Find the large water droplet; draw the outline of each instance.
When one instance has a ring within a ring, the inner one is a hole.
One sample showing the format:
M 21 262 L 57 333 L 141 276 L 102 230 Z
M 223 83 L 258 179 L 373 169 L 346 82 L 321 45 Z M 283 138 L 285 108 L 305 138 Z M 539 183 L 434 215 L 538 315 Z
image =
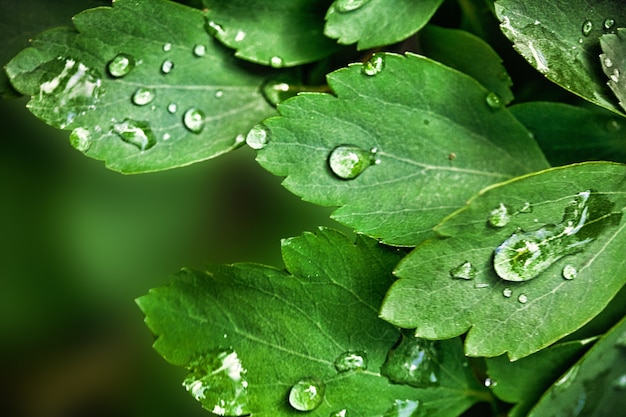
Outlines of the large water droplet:
M 374 76 L 382 72 L 385 66 L 385 60 L 384 55 L 373 55 L 370 60 L 362 64 L 361 72 L 365 75 L 370 76 Z
M 360 351 L 347 351 L 338 356 L 334 362 L 335 367 L 338 372 L 346 372 L 351 371 L 366 370 L 368 365 L 368 360 L 366 352 Z
M 204 126 L 204 122 L 205 114 L 200 110 L 196 108 L 190 108 L 184 113 L 183 118 L 183 123 L 185 127 L 189 130 L 194 133 L 200 133 Z
M 502 102 L 500 98 L 497 93 L 493 92 L 491 92 L 487 94 L 486 99 L 485 99 L 487 104 L 490 108 L 495 110 L 499 109 L 502 105 Z
M 169 74 L 174 67 L 174 63 L 173 62 L 169 60 L 166 60 L 162 63 L 161 68 L 161 72 L 165 74 Z
M 140 106 L 146 105 L 152 102 L 156 95 L 154 90 L 147 88 L 141 87 L 136 90 L 137 91 L 133 94 L 132 99 L 133 103 Z
M 491 211 L 487 220 L 489 225 L 493 227 L 500 228 L 506 226 L 509 222 L 511 218 L 511 214 L 510 214 L 509 209 L 505 204 L 501 203 L 497 207 Z
M 268 135 L 267 130 L 260 124 L 253 127 L 248 133 L 245 139 L 247 145 L 254 149 L 258 150 L 262 149 L 267 145 L 268 141 Z
M 229 351 L 204 357 L 190 367 L 190 373 L 182 384 L 192 396 L 202 404 L 204 408 L 218 415 L 241 415 L 247 413 L 248 395 L 247 390 L 248 384 L 245 378 L 246 372 L 235 351 Z
M 368 0 L 336 0 L 334 4 L 335 10 L 341 13 L 345 13 L 350 12 L 356 10 L 360 8 L 364 5 L 370 1 Z
M 318 407 L 322 402 L 324 397 L 325 385 L 322 381 L 316 378 L 304 378 L 293 385 L 289 393 L 289 404 L 295 409 L 299 411 L 311 411 Z
M 272 56 L 270 60 L 270 65 L 274 68 L 280 68 L 284 66 L 284 59 L 278 56 Z
M 79 151 L 84 153 L 89 149 L 92 143 L 92 138 L 91 133 L 88 129 L 81 127 L 76 127 L 71 133 L 69 138 L 71 146 L 72 146 Z
M 367 169 L 371 165 L 375 163 L 374 154 L 369 150 L 362 149 L 362 148 L 350 145 L 340 145 L 332 150 L 328 159 L 328 163 L 331 171 L 338 177 L 345 180 L 354 179 Z
M 418 410 L 419 405 L 419 401 L 407 400 L 395 400 L 393 406 L 385 412 L 385 414 L 381 417 L 413 417 L 417 415 L 415 414 Z
M 197 57 L 201 57 L 205 56 L 207 51 L 206 46 L 201 44 L 198 44 L 194 46 L 193 50 L 193 54 Z
M 582 31 L 583 36 L 588 36 L 591 32 L 593 28 L 593 23 L 589 20 L 585 20 L 583 23 L 581 31 Z
M 607 18 L 606 20 L 605 18 L 603 25 L 606 30 L 609 30 L 613 28 L 615 24 L 615 20 L 611 18 Z
M 126 119 L 121 123 L 117 123 L 113 125 L 113 131 L 124 141 L 137 147 L 142 151 L 149 149 L 156 144 L 156 139 L 149 126 L 148 123 L 136 121 L 131 119 Z
M 450 274 L 452 278 L 459 279 L 469 280 L 474 279 L 477 273 L 477 269 L 468 261 L 466 261 L 455 267 L 450 270 Z
M 135 61 L 133 57 L 127 54 L 121 53 L 116 56 L 108 63 L 107 68 L 110 75 L 117 78 L 122 77 L 126 75 L 133 69 L 135 65 Z
M 394 383 L 405 384 L 420 388 L 424 388 L 439 385 L 440 365 L 438 347 L 438 342 L 416 337 L 408 333 L 402 335 L 399 344 L 389 351 L 386 360 L 381 369 L 381 373 Z
M 569 264 L 568 264 L 566 265 L 565 265 L 562 271 L 562 275 L 564 279 L 570 280 L 575 279 L 578 273 L 577 269 L 573 266 Z

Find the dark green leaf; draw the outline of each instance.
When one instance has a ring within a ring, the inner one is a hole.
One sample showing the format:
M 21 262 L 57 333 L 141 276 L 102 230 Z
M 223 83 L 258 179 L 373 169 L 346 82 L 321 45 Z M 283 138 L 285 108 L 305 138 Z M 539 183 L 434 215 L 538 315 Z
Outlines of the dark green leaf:
M 616 34 L 605 34 L 600 37 L 600 44 L 604 53 L 600 55 L 602 68 L 609 79 L 608 84 L 611 89 L 618 99 L 622 109 L 626 110 L 626 81 L 624 71 L 626 71 L 626 28 L 618 28 Z
M 324 36 L 324 14 L 331 0 L 292 0 L 286 1 L 262 0 L 203 0 L 207 10 L 208 25 L 215 37 L 226 45 L 236 50 L 236 56 L 253 62 L 276 67 L 291 66 L 315 61 L 329 55 L 338 49 L 336 42 Z
M 317 417 L 327 417 L 332 414 L 379 416 L 393 408 L 396 402 L 442 416 L 456 416 L 484 395 L 467 369 L 458 338 L 436 344 L 438 369 L 428 367 L 424 372 L 435 372 L 435 378 L 420 388 L 405 384 L 393 384 L 379 373 L 388 353 L 401 335 L 397 329 L 378 318 L 378 309 L 385 291 L 393 280 L 390 272 L 402 254 L 361 236 L 355 245 L 338 232 L 321 228 L 316 235 L 310 234 L 282 241 L 283 257 L 289 273 L 258 265 L 244 264 L 211 267 L 204 271 L 183 270 L 173 278 L 169 286 L 152 290 L 137 301 L 146 315 L 147 324 L 157 336 L 155 347 L 169 362 L 191 369 L 185 385 L 203 402 L 204 407 L 218 414 L 264 416 L 293 416 L 301 414 L 290 403 L 303 409 L 320 402 L 295 395 L 291 388 L 299 382 L 314 383 L 322 401 L 309 415 Z M 422 369 L 418 366 L 410 369 L 415 375 Z M 409 359 L 406 366 L 420 364 Z
M 275 111 L 261 95 L 262 76 L 245 70 L 205 31 L 205 21 L 200 11 L 163 0 L 140 1 L 118 0 L 112 8 L 93 9 L 75 16 L 74 21 L 77 30 L 57 29 L 45 32 L 8 64 L 7 71 L 15 87 L 21 92 L 32 96 L 28 106 L 34 114 L 52 126 L 73 130 L 70 138 L 73 145 L 91 157 L 104 160 L 111 169 L 127 172 L 146 172 L 182 166 L 219 155 L 240 145 L 248 129 Z M 126 74 L 123 66 L 114 67 L 113 63 L 125 64 L 124 59 L 131 63 Z
M 609 33 L 626 23 L 626 9 L 619 1 L 583 0 L 560 0 L 549 2 L 538 0 L 498 0 L 495 4 L 497 14 L 502 22 L 501 28 L 504 33 L 515 45 L 516 50 L 532 65 L 549 79 L 566 89 L 592 102 L 616 112 L 622 111 L 606 83 L 599 61 L 600 48 L 599 39 L 603 34 Z
M 626 124 L 623 119 L 617 117 L 611 112 L 573 106 L 561 103 L 545 102 L 529 102 L 513 106 L 509 109 L 533 134 L 539 145 L 552 165 L 560 165 L 591 160 L 603 160 L 626 163 Z
M 383 0 L 335 0 L 326 14 L 326 21 L 325 34 L 332 38 L 336 38 L 340 44 L 351 44 L 358 42 L 357 46 L 359 50 L 395 43 L 407 38 L 416 32 L 428 22 L 444 0 L 398 0 L 391 2 Z
M 626 166 L 612 163 L 587 163 L 548 170 L 515 179 L 486 189 L 470 201 L 468 205 L 441 223 L 436 229 L 443 237 L 420 245 L 400 263 L 395 273 L 400 278 L 391 288 L 382 307 L 381 317 L 399 326 L 409 328 L 417 327 L 416 335 L 430 339 L 449 338 L 468 331 L 465 350 L 468 355 L 493 357 L 507 352 L 512 360 L 526 356 L 551 344 L 587 323 L 603 309 L 626 282 L 626 222 L 621 219 L 626 206 Z
M 488 104 L 489 91 L 472 78 L 421 56 L 382 54 L 365 64 L 355 64 L 328 75 L 328 82 L 336 94 L 302 94 L 279 105 L 280 117 L 266 120 L 267 146 L 260 149 L 257 161 L 275 175 L 287 176 L 283 185 L 307 201 L 328 206 L 343 206 L 333 213 L 333 218 L 364 233 L 398 245 L 414 245 L 430 233 L 433 226 L 485 186 L 514 176 L 548 167 L 542 154 L 523 126 L 502 106 Z

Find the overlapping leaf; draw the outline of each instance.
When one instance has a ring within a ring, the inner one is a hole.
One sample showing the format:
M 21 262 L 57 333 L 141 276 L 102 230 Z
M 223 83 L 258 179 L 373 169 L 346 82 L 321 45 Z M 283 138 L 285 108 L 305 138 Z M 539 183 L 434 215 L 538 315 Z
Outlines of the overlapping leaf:
M 499 0 L 495 3 L 496 13 L 502 22 L 501 28 L 504 33 L 515 45 L 516 50 L 539 71 L 552 81 L 587 100 L 617 112 L 622 111 L 606 83 L 606 79 L 599 64 L 599 39 L 601 35 L 612 32 L 626 23 L 626 10 L 619 1 L 558 0 L 549 3 L 539 0 L 526 1 L 514 0 Z
M 267 145 L 260 150 L 257 159 L 261 165 L 276 175 L 286 176 L 284 186 L 307 201 L 329 206 L 342 206 L 332 214 L 335 219 L 364 233 L 397 245 L 414 245 L 430 233 L 432 227 L 485 186 L 515 176 L 547 167 L 545 159 L 526 130 L 505 108 L 489 101 L 490 92 L 473 79 L 457 71 L 421 56 L 384 54 L 363 65 L 355 64 L 328 75 L 328 82 L 336 94 L 302 94 L 279 105 L 280 117 L 266 120 Z M 353 173 L 342 172 L 347 167 L 355 168 Z
M 252 125 L 275 112 L 259 92 L 264 76 L 244 70 L 230 54 L 205 31 L 205 19 L 200 11 L 163 0 L 140 1 L 118 0 L 112 8 L 93 9 L 75 16 L 74 21 L 77 30 L 57 29 L 45 32 L 33 40 L 31 47 L 24 50 L 8 64 L 7 71 L 15 87 L 21 92 L 32 96 L 28 106 L 34 114 L 52 126 L 73 130 L 71 138 L 73 145 L 91 157 L 104 160 L 110 168 L 125 172 L 142 172 L 159 170 L 185 165 L 219 155 L 240 145 L 244 134 Z
M 394 324 L 408 328 L 416 327 L 417 336 L 429 338 L 448 338 L 467 332 L 465 351 L 468 355 L 492 357 L 507 352 L 512 361 L 526 356 L 551 344 L 587 323 L 603 309 L 626 282 L 626 263 L 623 254 L 626 249 L 626 222 L 622 219 L 626 204 L 626 166 L 612 163 L 587 163 L 548 170 L 516 179 L 487 189 L 471 200 L 467 207 L 452 215 L 435 229 L 445 237 L 427 242 L 418 247 L 399 264 L 396 273 L 400 278 L 391 288 L 383 304 L 381 316 Z
M 315 390 L 324 400 L 308 414 L 318 417 L 333 415 L 382 415 L 406 406 L 443 416 L 456 416 L 483 395 L 465 366 L 459 339 L 440 342 L 439 363 L 441 373 L 425 387 L 418 388 L 404 384 L 392 384 L 380 374 L 381 367 L 400 334 L 397 329 L 376 317 L 385 291 L 393 280 L 390 272 L 401 256 L 400 252 L 378 245 L 374 240 L 359 237 L 355 245 L 338 232 L 321 228 L 317 233 L 286 240 L 282 244 L 283 257 L 289 273 L 258 265 L 244 264 L 211 267 L 204 271 L 183 270 L 173 278 L 168 286 L 152 290 L 137 301 L 146 315 L 147 324 L 157 336 L 155 347 L 170 363 L 188 367 L 192 372 L 185 385 L 209 410 L 221 415 L 284 416 L 301 415 L 290 404 L 290 388 L 300 380 L 315 381 Z M 352 355 L 347 362 L 335 363 L 346 353 Z M 348 370 L 341 365 L 355 365 Z M 410 372 L 421 372 L 418 366 Z
M 606 75 L 609 79 L 608 84 L 611 89 L 618 99 L 623 110 L 626 110 L 626 76 L 624 73 L 626 70 L 626 28 L 617 28 L 616 34 L 606 34 L 600 37 L 600 44 L 604 53 L 600 55 L 602 67 Z

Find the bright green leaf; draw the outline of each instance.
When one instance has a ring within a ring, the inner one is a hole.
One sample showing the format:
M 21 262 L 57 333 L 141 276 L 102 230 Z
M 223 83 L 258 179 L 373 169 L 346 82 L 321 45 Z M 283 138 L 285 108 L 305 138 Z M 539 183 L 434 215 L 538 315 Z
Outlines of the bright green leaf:
M 321 205 L 342 207 L 333 213 L 333 218 L 363 233 L 379 238 L 388 243 L 411 246 L 423 239 L 442 218 L 464 204 L 466 200 L 485 186 L 519 175 L 548 167 L 542 154 L 523 126 L 503 107 L 488 104 L 489 91 L 472 78 L 424 57 L 413 55 L 381 54 L 365 65 L 355 64 L 328 75 L 328 82 L 336 94 L 302 94 L 279 105 L 280 117 L 266 120 L 267 145 L 259 150 L 257 161 L 275 175 L 287 176 L 283 185 L 304 199 Z
M 343 44 L 351 44 L 358 42 L 357 47 L 361 50 L 394 43 L 404 40 L 415 33 L 427 23 L 444 0 L 397 0 L 392 2 L 384 0 L 335 0 L 326 14 L 326 21 L 325 34 Z
M 547 102 L 529 102 L 513 106 L 509 109 L 516 118 L 524 124 L 528 130 L 532 132 L 537 142 L 552 165 L 560 165 L 591 160 L 602 160 L 626 163 L 626 122 L 612 113 L 598 108 L 592 109 L 573 106 L 561 103 Z
M 616 112 L 622 111 L 617 105 L 617 101 L 606 84 L 606 78 L 602 73 L 599 63 L 599 40 L 602 35 L 611 32 L 626 23 L 626 10 L 620 1 L 582 0 L 561 0 L 549 2 L 538 0 L 498 0 L 495 5 L 497 15 L 502 22 L 501 27 L 503 32 L 514 44 L 517 51 L 532 65 L 549 79 L 566 89 L 592 102 Z
M 75 16 L 74 21 L 77 30 L 57 29 L 45 32 L 8 64 L 7 71 L 15 87 L 21 92 L 32 96 L 28 106 L 34 114 L 52 126 L 73 130 L 70 139 L 73 145 L 88 156 L 105 161 L 111 169 L 132 173 L 161 170 L 185 165 L 217 156 L 242 144 L 244 134 L 256 123 L 275 112 L 263 97 L 259 89 L 265 79 L 240 67 L 232 56 L 206 32 L 204 19 L 200 11 L 163 0 L 138 1 L 118 0 L 112 8 L 96 8 Z
M 228 46 L 236 50 L 236 56 L 253 62 L 276 67 L 291 66 L 316 61 L 329 55 L 338 49 L 336 42 L 324 36 L 324 14 L 331 0 L 293 0 L 285 1 L 263 0 L 203 0 L 207 10 L 208 25 L 215 37 Z
M 282 250 L 288 273 L 260 265 L 242 264 L 209 267 L 206 271 L 183 270 L 174 277 L 169 285 L 152 290 L 137 301 L 146 315 L 146 323 L 157 336 L 155 347 L 170 363 L 187 367 L 191 372 L 185 384 L 206 408 L 218 414 L 264 416 L 291 416 L 300 415 L 289 402 L 303 410 L 313 406 L 310 416 L 325 417 L 342 410 L 349 415 L 381 416 L 398 401 L 439 416 L 456 416 L 485 395 L 467 369 L 460 341 L 455 339 L 437 343 L 438 367 L 433 383 L 420 389 L 406 384 L 393 384 L 379 373 L 389 351 L 399 339 L 400 331 L 378 318 L 378 309 L 386 290 L 394 279 L 390 272 L 402 254 L 361 236 L 354 244 L 341 233 L 321 228 L 316 235 L 308 234 L 283 241 Z M 298 382 L 307 389 L 312 382 L 317 390 L 290 391 Z M 419 368 L 405 368 L 414 373 L 422 372 Z
M 472 76 L 486 88 L 497 95 L 495 99 L 499 99 L 504 106 L 514 99 L 511 89 L 512 81 L 502 63 L 502 59 L 498 55 L 489 45 L 476 36 L 462 30 L 443 28 L 428 24 L 420 33 L 420 45 L 422 53 L 432 59 Z
M 485 189 L 466 205 L 435 228 L 443 237 L 420 245 L 402 261 L 395 272 L 400 279 L 392 286 L 383 304 L 381 317 L 401 327 L 417 328 L 416 335 L 431 339 L 454 337 L 468 331 L 465 350 L 468 355 L 493 357 L 507 352 L 512 361 L 526 356 L 551 344 L 586 324 L 604 308 L 626 282 L 626 222 L 622 219 L 626 204 L 626 166 L 612 163 L 588 163 L 552 169 L 522 177 Z
M 626 71 L 626 28 L 618 28 L 616 33 L 607 34 L 600 36 L 600 44 L 604 53 L 600 55 L 601 64 L 605 73 L 609 78 L 608 85 L 619 100 L 621 107 L 626 110 L 626 81 L 624 71 Z

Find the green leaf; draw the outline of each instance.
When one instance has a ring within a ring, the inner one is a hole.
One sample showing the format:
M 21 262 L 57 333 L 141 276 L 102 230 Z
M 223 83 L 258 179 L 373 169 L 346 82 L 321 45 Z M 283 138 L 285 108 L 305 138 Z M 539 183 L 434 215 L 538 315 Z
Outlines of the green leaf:
M 600 53 L 599 38 L 626 23 L 626 10 L 619 1 L 581 0 L 559 0 L 548 3 L 540 0 L 523 1 L 517 0 L 498 0 L 495 4 L 496 13 L 502 22 L 501 27 L 504 34 L 513 42 L 517 51 L 532 65 L 550 80 L 589 101 L 616 112 L 621 112 L 613 95 L 607 85 L 598 58 Z
M 454 337 L 468 331 L 464 350 L 471 356 L 497 356 L 507 352 L 512 361 L 526 356 L 551 344 L 586 324 L 604 308 L 626 282 L 626 263 L 623 254 L 626 249 L 626 223 L 622 219 L 626 204 L 626 166 L 612 163 L 587 163 L 552 169 L 518 178 L 483 190 L 464 207 L 435 228 L 443 237 L 420 245 L 400 263 L 395 272 L 400 279 L 393 284 L 382 306 L 381 317 L 399 326 L 409 328 L 417 327 L 416 336 L 433 339 Z
M 583 340 L 557 344 L 514 362 L 510 362 L 505 355 L 492 358 L 486 360 L 488 372 L 491 379 L 492 390 L 498 398 L 504 401 L 517 404 L 506 414 L 511 417 L 522 417 L 527 415 L 529 410 L 534 406 L 544 392 L 562 374 L 579 359 L 594 339 Z
M 561 103 L 547 102 L 529 102 L 512 106 L 510 110 L 517 119 L 522 122 L 532 134 L 552 165 L 560 165 L 591 160 L 603 160 L 626 163 L 626 123 L 613 113 L 597 108 L 584 108 Z
M 327 80 L 337 96 L 313 93 L 300 95 L 279 105 L 281 117 L 265 120 L 267 145 L 260 149 L 256 160 L 274 175 L 287 176 L 282 185 L 305 200 L 327 206 L 343 206 L 333 213 L 333 218 L 361 232 L 392 244 L 411 246 L 422 240 L 442 218 L 464 204 L 466 200 L 485 186 L 519 175 L 548 167 L 542 154 L 523 126 L 502 106 L 488 104 L 489 91 L 472 78 L 424 57 L 413 55 L 382 54 L 365 64 L 355 64 L 330 74 Z
M 324 36 L 324 14 L 331 0 L 291 0 L 287 1 L 261 0 L 203 0 L 207 10 L 208 24 L 217 39 L 237 51 L 236 56 L 253 62 L 276 67 L 292 66 L 315 61 L 325 57 L 338 50 L 336 42 Z
M 112 8 L 96 8 L 75 16 L 74 21 L 77 31 L 61 28 L 45 32 L 8 64 L 7 71 L 15 87 L 21 92 L 32 96 L 28 106 L 34 114 L 52 126 L 73 130 L 70 139 L 73 145 L 88 156 L 106 161 L 108 168 L 129 173 L 154 171 L 181 166 L 214 157 L 237 147 L 242 143 L 244 133 L 256 123 L 275 112 L 259 92 L 264 78 L 240 67 L 233 57 L 206 32 L 204 19 L 200 11 L 163 0 L 140 1 L 118 0 Z
M 210 267 L 204 271 L 184 270 L 174 276 L 168 286 L 151 290 L 149 294 L 138 299 L 149 327 L 158 336 L 154 348 L 171 363 L 189 368 L 191 372 L 185 384 L 207 408 L 217 414 L 238 415 L 249 413 L 253 416 L 293 416 L 301 414 L 289 404 L 300 406 L 301 411 L 313 406 L 311 416 L 326 417 L 336 412 L 340 415 L 379 415 L 406 406 L 445 416 L 456 416 L 485 395 L 467 369 L 460 341 L 455 339 L 437 343 L 438 369 L 433 380 L 420 388 L 405 384 L 392 384 L 379 371 L 400 335 L 397 329 L 378 318 L 378 307 L 393 278 L 390 272 L 401 257 L 401 253 L 360 236 L 354 244 L 338 232 L 322 228 L 315 235 L 309 233 L 282 242 L 283 257 L 289 273 L 260 265 L 242 264 Z M 315 385 L 318 397 L 310 389 L 297 394 L 291 389 L 300 382 Z M 403 366 L 417 377 L 421 370 L 409 367 L 420 363 L 409 361 Z
M 590 349 L 585 356 L 564 374 L 559 379 L 543 396 L 539 402 L 527 416 L 531 417 L 538 417 L 570 415 L 579 416 L 615 416 L 622 415 L 626 406 L 626 339 L 626 317 Z
M 626 110 L 626 83 L 623 72 L 626 70 L 626 28 L 618 28 L 616 34 L 605 34 L 600 37 L 600 44 L 604 53 L 600 55 L 601 62 L 604 73 L 609 77 L 608 85 L 617 97 L 622 108 Z
M 444 0 L 397 0 L 393 2 L 382 0 L 335 0 L 328 10 L 326 18 L 325 34 L 343 44 L 352 44 L 356 42 L 359 50 L 395 43 L 403 40 L 414 34 L 428 22 Z
M 502 59 L 498 55 L 488 44 L 478 37 L 462 30 L 443 28 L 428 24 L 420 33 L 420 45 L 422 53 L 430 58 L 467 74 L 479 81 L 484 87 L 496 94 L 501 103 L 505 105 L 512 101 L 514 97 L 510 89 L 512 81 L 502 63 Z

